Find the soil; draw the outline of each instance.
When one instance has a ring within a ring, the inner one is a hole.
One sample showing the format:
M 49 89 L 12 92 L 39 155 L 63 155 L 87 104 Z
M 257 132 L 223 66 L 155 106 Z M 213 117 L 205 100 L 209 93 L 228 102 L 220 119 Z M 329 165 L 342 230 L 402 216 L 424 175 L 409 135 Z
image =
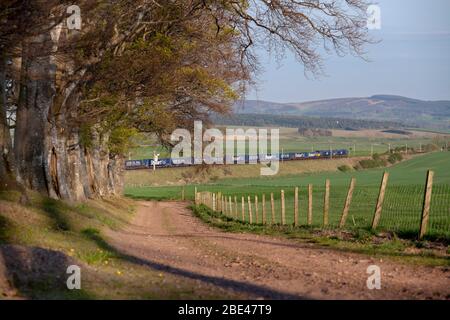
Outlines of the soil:
M 323 248 L 313 244 L 307 244 L 281 238 L 248 234 L 228 233 L 209 226 L 195 217 L 187 207 L 188 202 L 141 202 L 135 217 L 131 224 L 119 231 L 111 231 L 107 233 L 108 241 L 120 252 L 135 262 L 159 271 L 172 279 L 187 280 L 192 281 L 192 291 L 197 293 L 204 290 L 216 292 L 218 297 L 234 296 L 252 299 L 450 299 L 450 267 L 432 267 L 407 264 L 387 259 L 374 258 L 369 256 Z M 371 265 L 378 265 L 381 270 L 381 289 L 368 289 L 366 282 L 369 276 L 366 269 Z

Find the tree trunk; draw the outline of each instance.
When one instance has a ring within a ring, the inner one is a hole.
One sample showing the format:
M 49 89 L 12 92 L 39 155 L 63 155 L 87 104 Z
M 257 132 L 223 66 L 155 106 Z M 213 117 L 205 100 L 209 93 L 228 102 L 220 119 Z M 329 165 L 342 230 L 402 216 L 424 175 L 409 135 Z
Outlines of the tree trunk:
M 92 145 L 90 154 L 91 168 L 93 170 L 91 175 L 93 178 L 93 183 L 95 187 L 96 195 L 102 197 L 106 196 L 110 194 L 109 183 L 109 174 L 108 170 L 109 158 L 109 151 L 107 145 L 109 137 L 108 133 L 102 132 L 100 125 L 96 125 L 92 130 Z
M 56 92 L 55 87 L 55 66 L 51 61 L 50 57 L 52 45 L 50 32 L 33 38 L 24 43 L 23 47 L 22 70 L 20 94 L 17 112 L 17 119 L 15 133 L 15 152 L 17 167 L 17 179 L 27 188 L 54 196 L 48 188 L 48 184 L 46 172 L 48 169 L 48 164 L 46 161 L 48 155 L 46 151 L 45 144 L 49 126 L 49 112 Z
M 104 132 L 99 124 L 92 129 L 92 144 L 88 148 L 80 144 L 79 126 L 72 117 L 76 117 L 80 97 L 77 88 L 77 82 L 66 83 L 56 80 L 57 60 L 55 56 L 57 44 L 49 33 L 29 40 L 23 46 L 22 72 L 21 87 L 17 113 L 17 121 L 15 133 L 15 151 L 18 181 L 28 188 L 40 192 L 53 198 L 59 198 L 77 201 L 95 197 L 102 197 L 119 194 L 122 189 L 121 173 L 123 164 L 118 156 L 110 159 L 108 144 L 109 134 Z
M 7 190 L 16 186 L 14 174 L 14 163 L 9 126 L 7 122 L 6 105 L 7 105 L 6 96 L 6 62 L 3 57 L 0 57 L 0 190 L 4 189 Z
M 113 195 L 118 196 L 123 194 L 123 190 L 124 184 L 123 186 L 124 177 L 123 179 L 124 165 L 124 161 L 123 157 L 117 155 L 112 157 L 109 162 L 108 167 L 109 186 L 110 190 L 110 194 Z

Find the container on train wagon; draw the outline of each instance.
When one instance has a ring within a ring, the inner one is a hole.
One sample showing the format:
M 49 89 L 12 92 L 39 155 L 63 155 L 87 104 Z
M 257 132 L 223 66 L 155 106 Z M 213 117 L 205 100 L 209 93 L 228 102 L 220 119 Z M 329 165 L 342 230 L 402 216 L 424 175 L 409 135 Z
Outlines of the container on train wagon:
M 158 159 L 156 162 L 154 159 L 150 159 L 150 166 L 156 165 L 154 166 L 158 167 L 162 167 L 164 162 L 164 159 Z
M 282 153 L 280 154 L 279 155 L 279 160 L 289 160 L 293 159 L 294 155 L 293 153 Z
M 164 158 L 159 160 L 159 166 L 162 167 L 169 167 L 173 164 L 172 163 L 170 158 Z
M 143 164 L 142 160 L 126 160 L 125 163 L 125 167 L 130 169 L 142 167 L 143 165 Z
M 239 164 L 245 163 L 246 161 L 246 157 L 243 155 L 238 155 L 233 157 L 234 161 L 234 163 Z
M 151 160 L 153 159 L 146 159 L 142 160 L 142 165 L 145 167 L 150 167 L 151 165 Z
M 259 159 L 258 155 L 245 155 L 245 163 L 257 163 Z
M 276 159 L 276 155 L 266 154 L 260 154 L 259 156 L 259 160 L 262 161 L 267 161 L 274 160 Z
M 222 157 L 215 157 L 205 156 L 203 160 L 204 160 L 205 163 L 210 164 L 223 164 L 224 162 L 224 158 Z
M 344 149 L 339 149 L 341 150 L 336 150 L 337 155 L 342 156 L 347 156 L 348 154 L 348 150 Z
M 314 152 L 309 152 L 307 158 L 310 159 L 320 158 L 321 157 L 321 153 L 318 151 Z
M 229 155 L 225 155 L 224 158 L 224 163 L 227 164 L 233 164 L 235 163 L 234 156 Z
M 294 158 L 297 159 L 305 159 L 309 157 L 309 154 L 306 152 L 303 152 L 299 153 L 294 153 Z
M 174 166 L 181 166 L 190 165 L 192 161 L 192 159 L 187 157 L 184 157 L 180 158 L 172 158 L 171 160 L 171 164 Z
M 320 153 L 320 157 L 330 157 L 331 153 L 331 151 L 329 150 L 321 150 L 316 152 Z

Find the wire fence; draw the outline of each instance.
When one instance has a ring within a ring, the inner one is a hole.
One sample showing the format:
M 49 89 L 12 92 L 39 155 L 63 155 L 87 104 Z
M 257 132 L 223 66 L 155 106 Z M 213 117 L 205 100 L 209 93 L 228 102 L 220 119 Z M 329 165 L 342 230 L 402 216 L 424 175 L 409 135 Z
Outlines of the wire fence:
M 380 200 L 381 187 L 371 186 L 355 186 L 352 193 L 351 202 L 348 207 L 345 223 L 342 227 L 348 229 L 373 229 L 394 232 L 401 236 L 411 237 L 419 235 L 420 239 L 424 235 L 429 238 L 450 239 L 450 185 L 432 185 L 430 200 L 425 202 L 427 185 L 397 185 L 388 183 L 384 191 L 384 197 Z M 327 188 L 323 186 L 302 186 L 298 188 L 297 206 L 295 200 L 295 188 L 269 188 L 256 193 L 236 193 L 231 190 L 226 190 L 222 192 L 195 191 L 195 199 L 197 204 L 203 204 L 236 220 L 247 223 L 251 220 L 255 224 L 272 224 L 272 207 L 274 224 L 283 224 L 283 206 L 284 208 L 284 224 L 289 225 L 295 224 L 295 213 L 297 212 L 297 225 L 331 229 L 339 228 L 350 189 L 341 187 L 333 187 L 332 181 L 328 191 L 328 202 L 326 198 Z M 379 220 L 374 224 L 374 217 L 377 206 L 381 206 Z M 266 221 L 263 221 L 263 208 L 265 208 Z M 309 211 L 312 218 L 308 219 Z M 427 210 L 426 202 L 430 209 Z M 432 184 L 432 180 L 426 182 Z

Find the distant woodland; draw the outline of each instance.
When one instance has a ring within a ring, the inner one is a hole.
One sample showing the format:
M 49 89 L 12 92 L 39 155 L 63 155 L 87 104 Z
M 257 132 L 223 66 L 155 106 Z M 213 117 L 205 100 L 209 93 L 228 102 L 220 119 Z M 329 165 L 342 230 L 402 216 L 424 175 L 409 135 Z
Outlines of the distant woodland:
M 351 119 L 331 118 L 321 117 L 319 118 L 288 115 L 254 114 L 238 114 L 234 115 L 215 115 L 210 118 L 215 124 L 220 125 L 247 126 L 275 126 L 308 129 L 313 129 L 317 128 L 326 129 L 343 129 L 348 130 L 371 129 L 378 129 L 401 128 L 403 125 L 397 122 L 385 121 L 359 120 Z

